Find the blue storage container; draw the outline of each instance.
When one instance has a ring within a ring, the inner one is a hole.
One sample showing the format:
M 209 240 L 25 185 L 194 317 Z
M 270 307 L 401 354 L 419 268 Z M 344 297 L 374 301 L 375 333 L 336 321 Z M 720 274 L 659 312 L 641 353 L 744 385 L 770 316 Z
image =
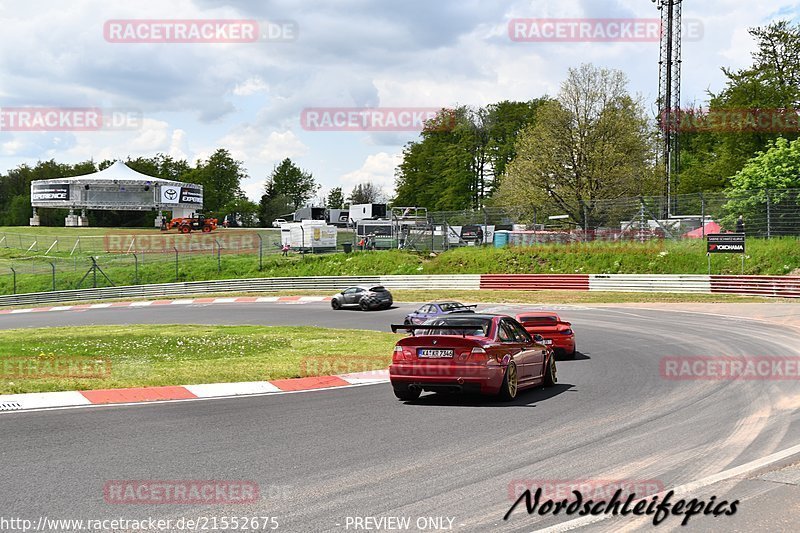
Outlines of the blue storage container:
M 509 240 L 509 232 L 504 230 L 494 232 L 494 246 L 498 248 L 507 247 Z

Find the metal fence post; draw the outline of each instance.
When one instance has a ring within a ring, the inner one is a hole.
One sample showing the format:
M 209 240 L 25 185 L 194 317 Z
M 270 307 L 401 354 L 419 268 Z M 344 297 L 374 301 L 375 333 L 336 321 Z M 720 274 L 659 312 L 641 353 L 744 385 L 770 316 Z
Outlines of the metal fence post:
M 16 294 L 17 285 L 16 278 L 16 270 L 12 267 L 10 267 L 11 270 L 13 274 L 13 283 L 12 294 Z
M 175 280 L 177 283 L 179 276 L 179 270 L 178 255 L 178 251 L 177 247 L 173 246 L 173 248 L 175 252 Z
M 138 258 L 136 253 L 132 253 L 133 256 L 135 261 L 135 273 L 134 284 L 138 284 L 139 282 L 138 267 Z
M 766 196 L 767 218 L 767 239 L 771 238 L 771 201 L 769 191 L 767 188 L 765 191 Z
M 214 240 L 217 246 L 217 250 L 218 268 L 218 273 L 221 273 L 221 246 L 218 240 L 215 238 Z
M 263 270 L 263 239 L 260 233 L 256 232 L 258 233 L 256 233 L 259 239 L 259 271 Z
M 699 193 L 700 196 L 701 204 L 701 230 L 702 238 L 705 239 L 705 203 L 704 196 L 702 192 Z
M 52 271 L 52 290 L 56 292 L 56 268 L 54 263 L 52 262 L 47 262 L 51 265 Z
M 588 208 L 586 204 L 584 203 L 583 207 L 584 221 L 584 242 L 588 242 Z

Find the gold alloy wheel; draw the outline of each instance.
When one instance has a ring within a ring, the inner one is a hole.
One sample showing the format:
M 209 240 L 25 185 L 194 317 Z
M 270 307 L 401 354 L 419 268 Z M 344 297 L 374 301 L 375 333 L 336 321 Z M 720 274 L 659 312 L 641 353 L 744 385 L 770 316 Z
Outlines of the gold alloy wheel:
M 507 367 L 507 374 L 506 378 L 508 395 L 512 399 L 516 397 L 518 386 L 518 382 L 516 365 L 512 364 Z

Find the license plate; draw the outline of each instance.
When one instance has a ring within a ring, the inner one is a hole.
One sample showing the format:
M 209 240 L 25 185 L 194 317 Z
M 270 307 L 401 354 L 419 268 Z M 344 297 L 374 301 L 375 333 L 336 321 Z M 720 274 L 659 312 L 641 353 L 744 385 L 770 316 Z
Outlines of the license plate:
M 445 349 L 418 349 L 418 357 L 423 358 L 452 358 L 454 355 L 454 351 Z
M 553 344 L 553 340 L 551 339 L 544 339 L 543 344 L 546 345 L 551 345 Z

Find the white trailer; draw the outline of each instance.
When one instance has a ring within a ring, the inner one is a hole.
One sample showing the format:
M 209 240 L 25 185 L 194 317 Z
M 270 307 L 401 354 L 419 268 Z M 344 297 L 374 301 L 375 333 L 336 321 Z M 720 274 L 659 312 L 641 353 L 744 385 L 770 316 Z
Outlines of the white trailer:
M 335 250 L 337 245 L 337 230 L 335 226 L 328 225 L 325 221 L 317 220 L 307 220 L 300 222 L 293 222 L 281 224 L 281 245 L 288 244 L 292 250 L 321 251 Z
M 366 219 L 382 219 L 387 217 L 387 204 L 354 204 L 349 207 L 349 217 L 351 221 L 356 222 Z

